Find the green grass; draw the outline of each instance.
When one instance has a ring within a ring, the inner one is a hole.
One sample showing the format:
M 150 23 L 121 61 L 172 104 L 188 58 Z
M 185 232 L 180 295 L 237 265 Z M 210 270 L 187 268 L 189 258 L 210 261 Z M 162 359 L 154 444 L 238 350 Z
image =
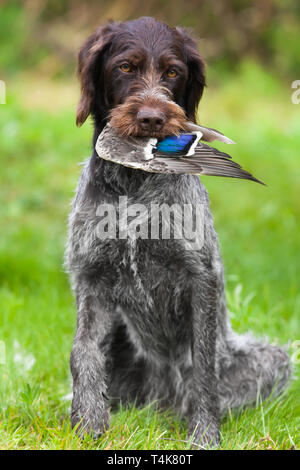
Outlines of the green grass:
M 8 88 L 7 105 L 0 105 L 0 198 L 1 233 L 0 242 L 0 338 L 6 345 L 6 364 L 0 364 L 0 449 L 184 449 L 189 447 L 185 423 L 169 413 L 157 413 L 154 407 L 125 409 L 113 414 L 109 432 L 95 443 L 89 436 L 80 441 L 70 428 L 69 416 L 71 384 L 68 361 L 76 322 L 75 308 L 67 277 L 62 268 L 67 216 L 80 170 L 78 163 L 90 154 L 91 125 L 75 128 L 73 109 L 58 102 L 56 111 L 40 108 L 36 102 L 29 108 L 20 82 L 12 82 Z M 263 187 L 250 182 L 202 177 L 209 192 L 226 270 L 228 304 L 234 328 L 241 333 L 250 330 L 260 336 L 268 336 L 272 342 L 291 344 L 291 354 L 299 358 L 294 342 L 300 338 L 300 295 L 299 286 L 300 256 L 299 139 L 300 107 L 292 104 L 290 84 L 282 85 L 253 64 L 245 63 L 236 76 L 223 81 L 213 72 L 199 111 L 200 122 L 221 130 L 238 143 L 229 149 L 233 157 L 269 186 Z M 286 394 L 278 399 L 265 402 L 239 413 L 231 413 L 223 419 L 221 428 L 223 449 L 288 449 L 300 446 L 299 429 L 299 379 L 296 368 L 295 379 Z M 59 91 L 59 84 L 50 83 L 48 89 Z M 218 148 L 229 150 L 224 144 Z M 57 98 L 53 91 L 52 100 Z

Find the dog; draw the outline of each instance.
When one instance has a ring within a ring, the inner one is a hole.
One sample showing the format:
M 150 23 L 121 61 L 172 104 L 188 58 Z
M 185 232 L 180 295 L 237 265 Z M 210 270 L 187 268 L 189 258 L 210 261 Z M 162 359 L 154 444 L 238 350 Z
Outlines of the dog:
M 109 407 L 119 402 L 141 406 L 154 401 L 162 408 L 171 408 L 188 421 L 189 434 L 195 446 L 219 446 L 219 418 L 230 408 L 236 408 L 255 403 L 259 394 L 264 399 L 272 393 L 279 394 L 288 382 L 290 371 L 289 357 L 284 349 L 256 339 L 250 334 L 238 335 L 231 328 L 226 307 L 223 266 L 207 193 L 198 176 L 153 174 L 128 168 L 100 159 L 94 150 L 91 157 L 84 165 L 69 219 L 69 231 L 65 260 L 75 294 L 78 313 L 77 328 L 70 359 L 73 387 L 71 422 L 80 434 L 91 433 L 97 438 L 109 428 Z M 81 125 L 91 114 L 94 124 L 93 148 L 99 135 L 108 121 L 123 136 L 161 137 L 180 132 L 187 120 L 196 122 L 196 110 L 206 83 L 204 62 L 197 49 L 197 43 L 184 28 L 169 26 L 148 16 L 127 22 L 112 22 L 99 28 L 88 38 L 79 52 L 78 71 L 81 84 L 81 95 L 77 111 L 77 125 Z M 200 203 L 203 210 L 203 244 L 190 250 L 186 239 L 128 237 L 102 238 L 95 235 L 100 219 L 98 207 L 109 204 L 117 209 L 120 197 L 126 197 L 130 204 L 141 204 L 147 207 L 152 203 L 195 207 Z

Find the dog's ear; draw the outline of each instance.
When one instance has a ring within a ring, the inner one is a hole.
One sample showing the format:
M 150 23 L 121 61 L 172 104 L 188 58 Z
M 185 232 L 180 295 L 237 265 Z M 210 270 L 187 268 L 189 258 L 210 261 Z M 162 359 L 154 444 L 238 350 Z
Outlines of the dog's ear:
M 96 105 L 95 101 L 97 88 L 97 84 L 101 87 L 101 76 L 103 77 L 104 73 L 105 53 L 109 47 L 113 37 L 113 23 L 112 23 L 105 26 L 98 28 L 85 42 L 79 52 L 78 59 L 78 74 L 81 85 L 81 95 L 76 114 L 76 122 L 77 126 L 81 126 L 85 121 Z M 97 103 L 97 106 L 103 106 L 103 103 Z M 101 90 L 103 97 L 104 102 L 104 90 Z
M 206 86 L 205 73 L 205 63 L 198 52 L 196 40 L 191 37 L 187 30 L 180 27 L 176 27 L 177 32 L 183 41 L 185 59 L 188 69 L 188 78 L 185 91 L 184 102 L 185 111 L 189 119 L 195 122 L 196 120 L 196 115 L 197 107 L 202 95 L 205 84 Z

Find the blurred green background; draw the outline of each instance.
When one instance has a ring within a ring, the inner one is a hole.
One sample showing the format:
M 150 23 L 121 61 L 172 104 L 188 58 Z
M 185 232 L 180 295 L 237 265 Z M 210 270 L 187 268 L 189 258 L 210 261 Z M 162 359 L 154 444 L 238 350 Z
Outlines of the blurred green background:
M 300 199 L 299 194 L 300 176 L 299 151 L 300 105 L 292 103 L 292 82 L 300 78 L 300 3 L 295 0 L 227 1 L 160 0 L 44 1 L 0 1 L 0 79 L 6 83 L 6 104 L 0 104 L 0 216 L 1 224 L 0 247 L 0 340 L 5 344 L 6 356 L 0 363 L 0 448 L 67 448 L 160 449 L 185 448 L 185 426 L 168 414 L 157 415 L 153 410 L 122 410 L 113 417 L 110 433 L 95 443 L 88 439 L 82 443 L 71 433 L 68 415 L 71 387 L 68 361 L 76 323 L 74 300 L 62 266 L 68 212 L 80 170 L 78 163 L 87 158 L 91 151 L 91 122 L 78 129 L 75 125 L 75 112 L 79 91 L 76 76 L 76 55 L 80 44 L 95 27 L 109 20 L 125 20 L 144 15 L 154 16 L 171 24 L 192 27 L 199 40 L 199 49 L 207 64 L 207 86 L 199 108 L 199 122 L 220 130 L 237 142 L 230 149 L 233 158 L 267 184 L 265 188 L 250 182 L 207 177 L 202 178 L 209 192 L 225 265 L 228 304 L 233 325 L 238 332 L 252 330 L 256 335 L 269 337 L 272 342 L 288 343 L 295 367 L 295 379 L 286 395 L 278 401 L 259 405 L 234 417 L 230 414 L 222 423 L 223 447 L 228 448 L 259 448 L 289 449 L 299 446 L 299 382 L 297 364 L 300 360 L 299 340 L 300 336 L 300 240 L 299 233 Z M 219 149 L 229 150 L 221 143 Z

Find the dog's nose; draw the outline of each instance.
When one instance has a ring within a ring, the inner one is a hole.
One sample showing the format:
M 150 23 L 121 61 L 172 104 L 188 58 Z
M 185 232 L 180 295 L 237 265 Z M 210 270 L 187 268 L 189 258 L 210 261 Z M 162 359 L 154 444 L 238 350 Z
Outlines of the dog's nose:
M 151 133 L 152 132 L 157 132 L 161 130 L 166 121 L 166 117 L 164 113 L 158 109 L 152 108 L 144 107 L 138 111 L 137 118 L 138 124 L 141 130 Z

